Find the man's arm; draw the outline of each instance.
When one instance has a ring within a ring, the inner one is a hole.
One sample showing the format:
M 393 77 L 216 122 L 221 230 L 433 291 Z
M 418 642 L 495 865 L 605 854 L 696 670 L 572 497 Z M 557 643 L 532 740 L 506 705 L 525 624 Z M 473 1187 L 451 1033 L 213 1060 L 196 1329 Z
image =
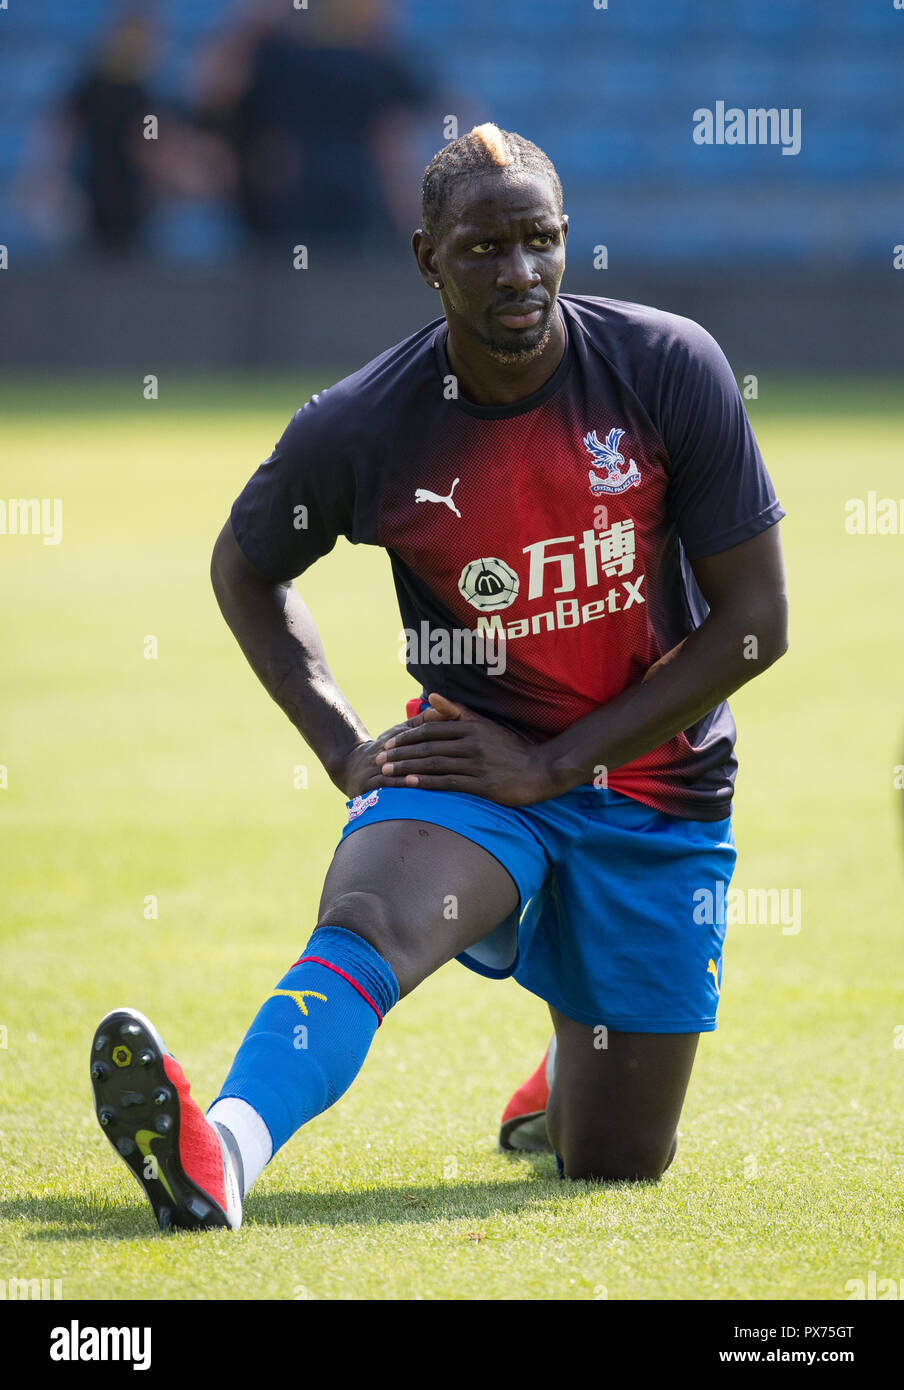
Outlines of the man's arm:
M 365 767 L 373 773 L 375 744 L 367 730 L 338 687 L 329 668 L 322 644 L 311 614 L 292 585 L 268 581 L 245 559 L 228 520 L 215 543 L 211 564 L 211 580 L 221 611 L 255 673 L 275 702 L 279 704 L 325 768 L 333 782 L 350 797 L 359 792 L 365 766 L 362 750 L 369 748 Z
M 597 765 L 613 771 L 663 744 L 690 727 L 748 681 L 768 668 L 787 650 L 788 601 L 779 529 L 776 525 L 734 548 L 692 563 L 693 573 L 711 611 L 701 625 L 650 668 L 643 680 L 550 741 L 543 749 L 552 784 L 562 791 L 592 779 Z
M 701 626 L 653 665 L 640 682 L 538 747 L 463 707 L 440 697 L 431 697 L 432 709 L 409 723 L 416 726 L 388 738 L 377 758 L 384 776 L 369 780 L 368 786 L 390 785 L 470 792 L 504 804 L 521 805 L 556 796 L 593 779 L 601 766 L 610 772 L 659 747 L 695 723 L 738 688 L 772 664 L 787 648 L 787 597 L 779 529 L 776 524 L 751 539 L 721 553 L 693 562 L 694 575 L 711 610 Z M 755 657 L 749 638 L 756 638 Z

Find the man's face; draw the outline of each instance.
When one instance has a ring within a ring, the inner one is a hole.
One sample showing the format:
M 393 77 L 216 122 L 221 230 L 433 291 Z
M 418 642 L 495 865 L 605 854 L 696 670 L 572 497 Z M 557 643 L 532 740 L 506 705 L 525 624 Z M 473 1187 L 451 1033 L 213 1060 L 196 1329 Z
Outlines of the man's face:
M 441 279 L 449 321 L 456 333 L 477 339 L 496 360 L 513 363 L 529 361 L 539 355 L 549 340 L 555 319 L 557 294 L 564 270 L 567 219 L 559 210 L 552 184 L 543 177 L 518 177 L 501 171 L 463 180 L 457 189 L 444 233 L 435 246 L 436 278 Z

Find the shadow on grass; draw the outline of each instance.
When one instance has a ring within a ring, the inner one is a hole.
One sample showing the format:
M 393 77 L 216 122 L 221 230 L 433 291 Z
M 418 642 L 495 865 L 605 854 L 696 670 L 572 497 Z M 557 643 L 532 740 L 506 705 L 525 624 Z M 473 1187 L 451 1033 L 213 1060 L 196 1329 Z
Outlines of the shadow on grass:
M 444 1181 L 426 1186 L 397 1183 L 348 1192 L 341 1189 L 251 1193 L 245 1207 L 245 1226 L 373 1226 L 444 1220 L 475 1221 L 586 1195 L 588 1183 L 559 1181 L 551 1157 L 521 1153 L 506 1156 L 513 1165 L 532 1170 L 520 1179 L 466 1182 Z M 158 1231 L 149 1206 L 136 1198 L 135 1203 L 113 1202 L 103 1196 L 28 1195 L 0 1202 L 0 1222 L 36 1223 L 39 1228 L 28 1232 L 28 1239 L 40 1241 L 144 1239 Z M 176 1238 L 190 1238 L 193 1233 L 176 1232 Z

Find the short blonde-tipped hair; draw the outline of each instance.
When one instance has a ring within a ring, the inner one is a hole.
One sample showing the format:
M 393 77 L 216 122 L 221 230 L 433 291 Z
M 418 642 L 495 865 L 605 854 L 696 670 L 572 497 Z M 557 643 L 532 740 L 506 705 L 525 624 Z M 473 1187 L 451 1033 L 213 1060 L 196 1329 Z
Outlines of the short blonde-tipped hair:
M 515 133 L 503 130 L 490 121 L 475 127 L 465 135 L 451 141 L 436 153 L 425 171 L 422 183 L 422 227 L 428 236 L 435 238 L 442 234 L 452 187 L 459 178 L 503 168 L 519 175 L 533 175 L 547 178 L 552 185 L 560 212 L 562 208 L 562 186 L 554 166 L 546 154 L 534 143 Z
M 492 163 L 499 166 L 510 164 L 510 157 L 504 133 L 494 124 L 489 122 L 473 127 L 469 134 L 477 141 L 481 142 L 486 150 Z

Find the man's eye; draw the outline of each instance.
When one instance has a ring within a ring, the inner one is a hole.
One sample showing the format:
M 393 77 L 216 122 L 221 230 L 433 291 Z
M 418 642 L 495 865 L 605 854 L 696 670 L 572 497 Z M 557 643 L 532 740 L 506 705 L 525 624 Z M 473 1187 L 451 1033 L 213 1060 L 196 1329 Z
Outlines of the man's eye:
M 479 255 L 486 255 L 493 247 L 494 243 L 490 241 L 485 241 L 472 246 L 471 251 Z
M 546 249 L 552 244 L 553 240 L 552 234 L 534 234 L 530 239 L 532 246 L 541 242 L 541 249 Z

